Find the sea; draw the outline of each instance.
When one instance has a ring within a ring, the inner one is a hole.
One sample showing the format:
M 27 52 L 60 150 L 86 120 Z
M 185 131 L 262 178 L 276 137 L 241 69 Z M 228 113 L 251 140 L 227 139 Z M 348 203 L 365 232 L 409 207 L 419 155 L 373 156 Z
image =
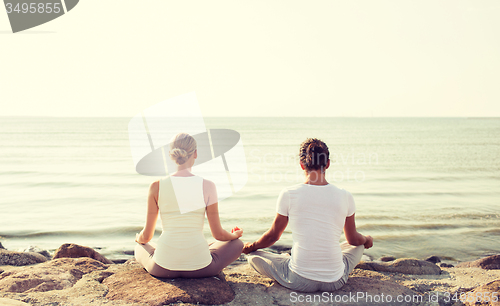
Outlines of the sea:
M 244 230 L 243 242 L 254 241 L 269 228 L 276 214 L 276 204 L 279 193 L 285 187 L 304 182 L 305 176 L 298 163 L 299 145 L 307 138 L 318 138 L 326 142 L 330 150 L 331 165 L 326 173 L 329 183 L 352 192 L 356 205 L 356 224 L 359 232 L 374 237 L 374 246 L 364 253 L 375 260 L 383 256 L 422 258 L 433 255 L 449 261 L 465 261 L 500 253 L 500 118 L 361 118 L 325 117 L 283 118 L 209 117 L 203 119 L 208 129 L 231 129 L 239 132 L 244 150 L 248 174 L 247 182 L 241 189 L 219 203 L 221 224 L 227 229 L 237 226 Z M 117 260 L 130 258 L 135 245 L 135 234 L 143 228 L 146 216 L 146 199 L 149 185 L 160 177 L 137 174 L 131 153 L 128 131 L 128 118 L 0 117 L 0 243 L 9 250 L 22 250 L 34 246 L 53 252 L 63 243 L 73 243 L 93 247 L 110 259 Z M 292 247 L 292 232 L 288 227 L 276 245 L 282 247 Z M 214 241 L 205 222 L 204 233 L 208 242 Z M 159 221 L 153 242 L 162 234 Z

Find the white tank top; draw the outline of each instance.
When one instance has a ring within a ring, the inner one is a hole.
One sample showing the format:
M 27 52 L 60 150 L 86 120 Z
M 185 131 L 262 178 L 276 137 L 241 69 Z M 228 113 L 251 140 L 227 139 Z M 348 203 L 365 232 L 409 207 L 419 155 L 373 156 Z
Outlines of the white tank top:
M 169 270 L 186 271 L 198 270 L 207 266 L 213 261 L 209 249 L 208 244 L 203 234 L 204 219 L 206 207 L 203 194 L 203 178 L 198 176 L 182 177 L 171 176 L 160 180 L 159 185 L 159 194 L 158 203 L 160 216 L 163 230 L 158 242 L 153 258 L 158 265 Z

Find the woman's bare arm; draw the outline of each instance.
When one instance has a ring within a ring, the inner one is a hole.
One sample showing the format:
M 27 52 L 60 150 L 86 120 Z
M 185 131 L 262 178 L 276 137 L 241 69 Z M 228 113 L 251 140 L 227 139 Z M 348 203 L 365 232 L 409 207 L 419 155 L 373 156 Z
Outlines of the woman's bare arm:
M 246 254 L 264 248 L 268 247 L 272 245 L 279 240 L 282 234 L 286 228 L 288 223 L 288 217 L 283 215 L 277 214 L 270 229 L 265 233 L 256 241 L 252 243 L 246 243 L 244 248 L 242 252 Z
M 356 228 L 355 222 L 355 218 L 354 213 L 352 216 L 346 217 L 344 228 L 344 232 L 346 239 L 349 244 L 354 246 L 363 245 L 367 249 L 373 246 L 373 239 L 371 236 L 367 235 L 366 236 L 359 233 Z
M 155 230 L 159 210 L 158 205 L 159 185 L 159 181 L 151 183 L 149 190 L 147 201 L 147 214 L 146 223 L 143 229 L 140 233 L 136 235 L 136 242 L 143 244 L 148 243 L 153 237 Z
M 212 235 L 216 240 L 223 241 L 229 241 L 234 240 L 242 236 L 243 232 L 244 231 L 236 227 L 233 229 L 232 234 L 222 228 L 220 221 L 218 209 L 218 203 L 210 204 L 206 209 L 206 213 Z
M 230 233 L 223 229 L 220 221 L 218 209 L 218 202 L 216 186 L 213 182 L 208 180 L 203 180 L 203 187 L 204 199 L 207 206 L 206 209 L 206 213 L 212 235 L 214 238 L 220 241 L 228 241 L 236 239 L 242 236 L 243 232 L 240 228 L 234 227 Z

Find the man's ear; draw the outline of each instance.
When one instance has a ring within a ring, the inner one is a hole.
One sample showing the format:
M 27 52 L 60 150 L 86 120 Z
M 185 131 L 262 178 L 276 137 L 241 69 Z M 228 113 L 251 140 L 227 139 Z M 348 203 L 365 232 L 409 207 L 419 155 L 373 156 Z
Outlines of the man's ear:
M 325 169 L 328 169 L 330 165 L 330 159 L 328 159 Z
M 301 161 L 300 163 L 300 167 L 301 165 L 302 170 L 305 170 L 305 167 Z
M 195 150 L 193 154 L 195 160 L 197 157 L 197 150 Z

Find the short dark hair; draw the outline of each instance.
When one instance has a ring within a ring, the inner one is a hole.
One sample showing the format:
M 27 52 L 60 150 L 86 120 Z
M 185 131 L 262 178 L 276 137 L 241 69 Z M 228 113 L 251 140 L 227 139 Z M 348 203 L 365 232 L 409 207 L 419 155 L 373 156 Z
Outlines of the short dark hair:
M 305 166 L 306 171 L 323 169 L 326 166 L 329 159 L 329 150 L 327 145 L 322 141 L 318 139 L 314 138 L 308 138 L 301 144 L 300 149 L 300 162 Z

